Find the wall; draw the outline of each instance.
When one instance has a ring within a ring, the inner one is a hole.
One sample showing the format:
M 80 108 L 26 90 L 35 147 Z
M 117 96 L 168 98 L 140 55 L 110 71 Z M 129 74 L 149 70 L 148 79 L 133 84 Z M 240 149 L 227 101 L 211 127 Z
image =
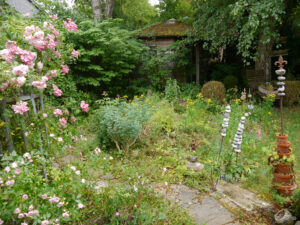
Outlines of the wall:
M 7 5 L 8 4 L 22 14 L 30 13 L 32 15 L 36 13 L 38 11 L 36 7 L 34 7 L 32 3 L 30 1 L 26 0 L 6 0 Z

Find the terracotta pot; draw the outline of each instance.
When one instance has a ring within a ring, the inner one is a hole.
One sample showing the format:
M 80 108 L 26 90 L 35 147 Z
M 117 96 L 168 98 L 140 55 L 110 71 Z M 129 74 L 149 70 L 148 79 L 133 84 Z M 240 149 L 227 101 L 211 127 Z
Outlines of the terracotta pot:
M 279 134 L 277 135 L 276 135 L 278 143 L 286 143 L 288 138 L 288 135 L 284 134 L 283 135 Z
M 291 196 L 293 192 L 297 187 L 297 185 L 296 184 L 286 185 L 282 185 L 278 184 L 279 185 L 276 185 L 277 190 L 278 188 L 278 192 L 284 196 Z
M 277 153 L 279 156 L 279 158 L 282 158 L 283 156 L 290 157 L 291 153 L 292 155 L 292 150 L 290 149 L 289 148 L 287 152 L 281 152 L 277 150 L 279 149 L 276 149 Z
M 293 178 L 294 174 L 287 174 L 273 173 L 275 180 L 278 183 L 287 185 L 285 184 L 291 184 L 293 182 Z
M 281 152 L 282 153 L 287 153 L 289 149 L 289 148 L 291 145 L 291 143 L 289 142 L 283 143 L 279 143 L 278 141 L 277 146 L 277 151 Z
M 280 163 L 276 165 L 275 166 L 275 172 L 278 173 L 286 174 L 291 172 L 292 167 L 291 164 L 288 164 Z

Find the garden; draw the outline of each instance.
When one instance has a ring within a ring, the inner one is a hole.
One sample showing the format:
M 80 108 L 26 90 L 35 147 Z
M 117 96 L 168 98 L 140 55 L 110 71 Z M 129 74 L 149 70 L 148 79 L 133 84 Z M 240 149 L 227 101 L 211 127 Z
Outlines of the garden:
M 156 9 L 146 1 L 139 1 L 131 5 L 126 1 L 115 1 L 114 15 L 106 8 L 103 16 L 97 19 L 94 3 L 99 1 L 74 1 L 72 8 L 64 1 L 39 0 L 34 2 L 40 11 L 33 16 L 21 14 L 5 3 L 0 3 L 0 101 L 0 224 L 155 224 L 293 224 L 300 220 L 300 164 L 300 89 L 296 58 L 285 62 L 286 56 L 277 57 L 272 72 L 273 82 L 261 85 L 271 91 L 263 94 L 248 85 L 245 77 L 237 72 L 239 67 L 247 66 L 254 56 L 245 46 L 255 43 L 252 39 L 240 41 L 235 53 L 227 53 L 228 62 L 217 63 L 206 71 L 211 79 L 198 84 L 194 82 L 181 82 L 169 76 L 175 71 L 188 74 L 195 65 L 190 63 L 190 43 L 199 41 L 195 33 L 183 41 L 176 42 L 166 49 L 154 51 L 137 37 L 137 29 L 158 21 L 181 16 L 185 22 L 193 21 L 196 28 L 203 18 L 185 18 L 188 14 L 199 12 L 205 7 L 212 7 L 215 1 L 199 3 L 201 8 L 193 12 L 189 1 L 161 1 Z M 242 15 L 241 1 L 236 1 L 235 13 L 240 23 Z M 242 55 L 247 62 L 235 67 L 236 54 Z M 205 36 L 211 51 L 216 47 L 213 37 Z M 133 18 L 129 12 L 144 9 L 144 14 Z M 296 16 L 300 8 L 299 2 L 293 9 Z M 171 62 L 176 62 L 172 68 L 166 65 Z M 274 14 L 283 14 L 279 9 Z M 156 10 L 161 10 L 158 16 Z

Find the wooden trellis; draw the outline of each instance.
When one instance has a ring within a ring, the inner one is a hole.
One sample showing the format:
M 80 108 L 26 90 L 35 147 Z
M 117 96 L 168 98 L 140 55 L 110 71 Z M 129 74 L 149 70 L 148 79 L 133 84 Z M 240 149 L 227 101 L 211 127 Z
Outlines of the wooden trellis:
M 14 103 L 18 101 L 31 101 L 33 113 L 35 117 L 36 117 L 39 110 L 43 110 L 41 111 L 44 112 L 44 104 L 43 97 L 40 92 L 40 94 L 34 94 L 31 89 L 31 91 L 30 95 L 21 95 L 16 99 L 17 98 L 6 99 L 2 99 L 0 107 L 0 115 L 2 119 L 4 122 L 4 140 L 5 140 L 4 144 L 0 138 L 0 154 L 3 155 L 5 149 L 7 149 L 9 153 L 12 153 L 15 149 L 15 144 L 14 146 L 12 135 L 11 136 L 10 120 L 6 114 L 5 113 L 5 109 L 6 111 L 8 105 Z M 30 113 L 27 113 L 23 115 L 25 116 L 20 116 L 20 120 L 23 138 L 26 151 L 30 150 L 29 149 L 29 146 L 28 139 L 26 135 L 26 127 L 24 117 L 30 117 Z M 43 143 L 42 145 L 43 140 L 46 139 L 48 147 L 49 147 L 49 141 L 47 127 L 45 122 L 44 124 L 44 128 L 40 128 L 45 130 L 46 138 L 45 139 L 42 134 L 40 134 L 39 141 L 39 146 L 41 153 L 43 150 Z M 35 101 L 39 98 L 39 104 Z

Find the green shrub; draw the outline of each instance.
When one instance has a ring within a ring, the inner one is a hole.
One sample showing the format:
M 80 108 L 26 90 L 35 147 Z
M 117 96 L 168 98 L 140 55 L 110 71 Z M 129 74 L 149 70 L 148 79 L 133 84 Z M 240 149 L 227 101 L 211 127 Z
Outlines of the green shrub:
M 199 94 L 201 92 L 201 88 L 200 86 L 195 84 L 196 83 L 181 83 L 179 84 L 181 91 L 181 97 L 182 99 L 186 99 L 190 98 L 191 99 L 195 99 L 198 93 Z
M 220 102 L 222 102 L 225 97 L 225 88 L 223 84 L 223 83 L 216 81 L 211 81 L 206 83 L 205 83 L 202 88 L 202 90 L 201 92 L 204 98 L 212 98 L 217 100 Z
M 286 81 L 286 96 L 285 96 L 283 101 L 285 105 L 290 106 L 297 102 L 299 100 L 300 96 L 300 81 Z
M 149 121 L 152 130 L 156 133 L 161 133 L 159 132 L 166 133 L 170 133 L 177 130 L 179 126 L 180 122 L 178 118 L 178 114 L 175 113 L 174 109 L 170 105 L 165 102 L 163 102 L 159 105 L 158 106 L 158 110 L 155 111 L 155 112 Z
M 151 111 L 147 103 L 141 101 L 135 100 L 133 102 L 129 103 L 122 101 L 116 100 L 111 102 L 110 102 L 97 112 L 97 116 L 101 116 L 95 121 L 97 121 L 95 125 L 99 128 L 97 132 L 100 140 L 101 144 L 106 144 L 110 141 L 114 143 L 119 151 L 123 150 L 126 154 L 130 147 L 135 143 L 141 132 L 144 124 L 147 122 L 151 115 Z
M 290 209 L 294 216 L 296 216 L 299 220 L 300 218 L 300 190 L 296 191 L 296 192 L 292 198 L 293 202 L 291 206 L 290 205 Z
M 224 84 L 227 90 L 228 89 L 233 88 L 237 86 L 238 84 L 238 80 L 235 76 L 229 75 L 225 77 L 223 83 L 224 81 Z
M 169 79 L 167 82 L 167 84 L 165 88 L 165 96 L 168 101 L 172 103 L 177 102 L 180 96 L 180 87 L 178 85 L 176 80 L 174 79 Z

